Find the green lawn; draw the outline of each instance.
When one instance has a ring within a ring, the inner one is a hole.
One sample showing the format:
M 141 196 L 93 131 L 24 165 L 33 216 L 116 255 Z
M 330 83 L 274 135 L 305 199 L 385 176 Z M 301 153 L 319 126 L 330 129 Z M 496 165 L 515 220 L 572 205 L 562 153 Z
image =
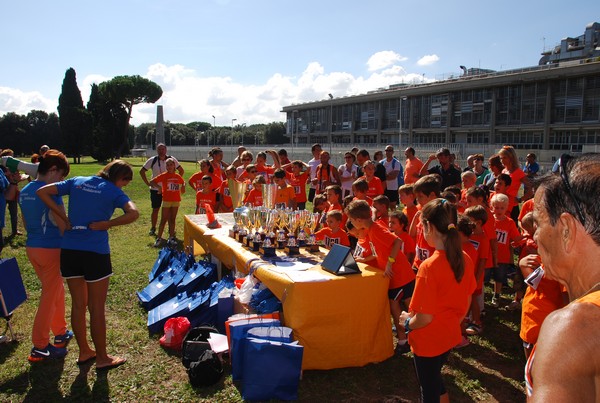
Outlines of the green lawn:
M 147 285 L 147 275 L 157 255 L 157 250 L 151 246 L 154 240 L 149 235 L 150 205 L 147 189 L 137 174 L 143 163 L 138 157 L 128 160 L 134 167 L 134 180 L 125 190 L 140 210 L 140 219 L 131 225 L 111 229 L 110 234 L 114 275 L 111 279 L 107 305 L 109 352 L 127 357 L 127 364 L 105 375 L 96 373 L 95 368 L 81 371 L 76 364 L 77 355 L 75 342 L 65 360 L 32 365 L 26 360 L 31 347 L 30 334 L 40 292 L 38 280 L 26 256 L 23 236 L 10 240 L 1 257 L 17 257 L 29 299 L 15 311 L 11 322 L 17 334 L 17 342 L 0 345 L 0 401 L 126 401 L 130 402 L 159 401 L 241 401 L 240 392 L 231 381 L 230 367 L 226 366 L 226 376 L 214 387 L 199 389 L 191 388 L 178 355 L 162 349 L 158 342 L 159 336 L 149 336 L 146 327 L 147 313 L 139 306 L 135 292 Z M 524 401 L 522 376 L 524 361 L 521 343 L 518 336 L 519 313 L 488 307 L 484 335 L 472 338 L 471 345 L 451 353 L 448 364 L 444 370 L 446 385 L 453 401 Z M 359 368 L 304 372 L 299 391 L 300 400 L 309 402 L 326 401 L 418 401 L 418 387 L 410 356 L 391 357 L 384 362 Z M 194 198 L 191 192 L 185 194 L 178 219 L 178 237 L 183 238 L 183 214 L 194 212 Z M 83 164 L 71 166 L 71 175 L 94 175 L 102 166 L 86 159 Z M 187 179 L 196 168 L 194 163 L 183 163 Z

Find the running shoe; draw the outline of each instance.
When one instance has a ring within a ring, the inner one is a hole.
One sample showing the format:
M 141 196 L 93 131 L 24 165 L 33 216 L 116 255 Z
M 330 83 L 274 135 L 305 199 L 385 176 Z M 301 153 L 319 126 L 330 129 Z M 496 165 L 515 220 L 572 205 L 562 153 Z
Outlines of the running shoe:
M 66 348 L 55 347 L 54 345 L 48 344 L 44 349 L 40 349 L 33 347 L 27 361 L 33 362 L 37 362 L 42 361 L 46 359 L 59 359 L 64 357 L 68 352 Z
M 491 304 L 494 308 L 498 308 L 500 304 L 500 295 L 497 295 L 497 294 L 492 297 Z
M 54 346 L 57 347 L 62 348 L 66 347 L 74 336 L 73 332 L 69 330 L 66 330 L 65 334 L 55 336 L 54 339 Z
M 150 236 L 156 236 L 156 228 L 151 228 L 148 234 Z
M 177 242 L 176 238 L 172 237 L 170 238 L 169 238 L 167 242 L 167 246 L 172 247 L 177 247 Z
M 469 335 L 478 335 L 482 333 L 483 331 L 482 325 L 474 323 L 470 323 L 467 327 L 465 331 L 466 334 Z
M 161 238 L 156 238 L 156 240 L 154 244 L 152 245 L 157 248 L 161 246 L 164 240 Z

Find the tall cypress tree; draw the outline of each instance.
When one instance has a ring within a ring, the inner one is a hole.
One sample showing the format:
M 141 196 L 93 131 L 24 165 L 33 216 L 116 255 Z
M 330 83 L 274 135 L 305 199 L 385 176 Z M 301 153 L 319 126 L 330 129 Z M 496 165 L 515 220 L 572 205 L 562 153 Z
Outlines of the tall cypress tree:
M 89 146 L 91 134 L 91 114 L 84 108 L 82 97 L 76 81 L 76 74 L 74 68 L 69 68 L 65 74 L 58 106 L 59 120 L 65 153 L 73 158 L 75 163 L 80 162 L 80 157 L 89 150 Z

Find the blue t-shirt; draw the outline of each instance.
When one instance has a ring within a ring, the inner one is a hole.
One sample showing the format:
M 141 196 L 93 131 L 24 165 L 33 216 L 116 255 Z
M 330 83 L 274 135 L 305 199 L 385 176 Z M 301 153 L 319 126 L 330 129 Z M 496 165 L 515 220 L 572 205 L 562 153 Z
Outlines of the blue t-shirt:
M 93 222 L 110 220 L 116 208 L 123 208 L 131 199 L 119 188 L 109 181 L 97 176 L 90 177 L 76 177 L 56 183 L 59 195 L 69 195 L 68 214 L 72 229 L 65 232 L 61 247 L 67 249 L 89 251 L 104 254 L 109 254 L 110 250 L 107 231 L 90 230 L 87 226 Z
M 24 187 L 20 193 L 19 202 L 26 226 L 27 234 L 26 247 L 49 248 L 60 248 L 62 237 L 58 228 L 50 215 L 50 210 L 36 194 L 37 190 L 47 184 L 42 181 L 33 181 Z M 58 196 L 53 196 L 54 201 L 59 205 L 63 205 L 62 197 Z

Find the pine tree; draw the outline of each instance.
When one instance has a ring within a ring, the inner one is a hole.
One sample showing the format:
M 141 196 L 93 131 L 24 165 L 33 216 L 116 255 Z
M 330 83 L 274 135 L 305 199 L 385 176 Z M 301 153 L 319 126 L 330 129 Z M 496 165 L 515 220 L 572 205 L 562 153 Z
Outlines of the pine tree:
M 58 106 L 59 120 L 65 153 L 73 158 L 75 163 L 80 162 L 80 158 L 84 153 L 88 151 L 91 133 L 91 117 L 88 111 L 84 108 L 80 90 L 77 85 L 76 78 L 76 74 L 74 68 L 69 68 L 65 74 Z

